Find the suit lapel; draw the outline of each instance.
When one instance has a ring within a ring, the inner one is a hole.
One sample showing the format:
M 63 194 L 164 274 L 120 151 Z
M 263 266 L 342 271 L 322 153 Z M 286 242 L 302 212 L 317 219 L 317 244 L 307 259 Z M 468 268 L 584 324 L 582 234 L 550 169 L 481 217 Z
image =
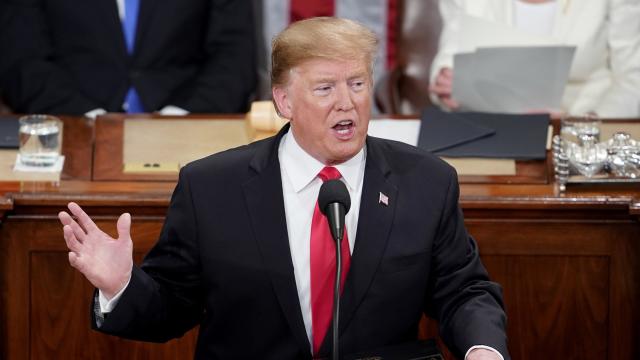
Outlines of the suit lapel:
M 140 45 L 144 36 L 151 24 L 153 17 L 155 14 L 155 8 L 160 0 L 140 0 L 140 7 L 138 16 L 135 41 L 135 45 L 133 53 L 137 54 L 140 50 L 139 44 Z
M 101 19 L 105 26 L 105 32 L 110 40 L 111 44 L 109 44 L 116 50 L 112 53 L 117 54 L 116 58 L 121 59 L 126 58 L 127 53 L 122 25 L 119 15 L 116 1 L 112 0 L 97 0 L 96 12 L 96 18 Z
M 380 146 L 379 139 L 368 137 L 367 142 L 367 154 L 364 178 L 355 244 L 350 267 L 341 300 L 340 323 L 340 332 L 344 333 L 368 290 L 384 253 L 393 222 L 398 189 L 389 179 L 390 171 L 384 152 Z M 331 346 L 332 330 L 330 326 L 321 348 L 321 353 L 327 353 Z M 388 197 L 388 206 L 381 202 L 380 193 Z
M 271 279 L 278 300 L 288 323 L 300 347 L 305 351 L 309 351 L 310 347 L 301 313 L 290 250 L 287 230 L 279 162 L 277 156 L 278 145 L 282 136 L 288 127 L 287 125 L 275 139 L 265 143 L 265 149 L 258 152 L 251 165 L 257 174 L 243 185 L 244 193 L 250 217 L 251 224 L 267 271 Z

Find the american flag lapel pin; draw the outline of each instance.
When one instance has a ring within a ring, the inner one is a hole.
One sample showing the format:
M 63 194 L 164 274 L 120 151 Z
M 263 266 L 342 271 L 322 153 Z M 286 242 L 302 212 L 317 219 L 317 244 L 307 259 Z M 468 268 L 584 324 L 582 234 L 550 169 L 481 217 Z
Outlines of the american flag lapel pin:
M 381 192 L 379 192 L 379 204 L 384 204 L 382 205 L 388 206 L 389 204 L 389 200 L 388 196 Z

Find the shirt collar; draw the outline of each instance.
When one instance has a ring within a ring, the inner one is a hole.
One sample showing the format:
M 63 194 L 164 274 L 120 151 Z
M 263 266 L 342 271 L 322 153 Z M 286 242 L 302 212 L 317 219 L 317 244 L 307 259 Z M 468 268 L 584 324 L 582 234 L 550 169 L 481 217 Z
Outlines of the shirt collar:
M 299 192 L 312 182 L 325 165 L 310 155 L 303 149 L 299 145 L 290 131 L 282 137 L 279 147 L 279 155 L 280 163 L 291 183 L 295 192 Z M 355 156 L 343 163 L 334 166 L 341 174 L 345 183 L 352 192 L 360 186 L 366 157 L 366 145 Z

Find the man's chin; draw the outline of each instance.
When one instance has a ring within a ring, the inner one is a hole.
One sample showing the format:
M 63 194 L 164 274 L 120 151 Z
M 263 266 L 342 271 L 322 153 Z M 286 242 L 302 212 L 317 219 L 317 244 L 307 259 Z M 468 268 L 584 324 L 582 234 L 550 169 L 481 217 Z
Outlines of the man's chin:
M 347 148 L 339 149 L 342 151 L 336 151 L 331 154 L 331 159 L 326 163 L 335 165 L 338 164 L 343 163 L 349 160 L 355 156 L 361 150 L 362 146 L 357 146 L 359 145 L 355 144 Z

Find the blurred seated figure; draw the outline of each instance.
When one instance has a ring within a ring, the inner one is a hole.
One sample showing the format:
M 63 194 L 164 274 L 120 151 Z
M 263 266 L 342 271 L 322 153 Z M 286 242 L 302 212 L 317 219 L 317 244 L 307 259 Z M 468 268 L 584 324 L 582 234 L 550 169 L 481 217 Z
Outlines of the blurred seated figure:
M 492 43 L 497 39 L 471 38 L 462 39 L 461 32 L 465 16 L 471 16 L 505 26 L 507 30 L 511 29 L 537 37 L 547 37 L 551 43 L 577 46 L 562 102 L 561 113 L 579 114 L 593 112 L 603 117 L 640 117 L 640 0 L 448 0 L 439 2 L 444 25 L 440 41 L 440 48 L 431 67 L 431 99 L 443 107 L 454 110 L 460 106 L 451 95 L 453 74 L 453 54 L 466 51 L 460 43 L 473 43 L 477 46 L 501 46 L 506 44 Z M 531 45 L 524 43 L 511 45 Z
M 130 0 L 0 0 L 3 13 L 0 17 L 0 86 L 4 91 L 5 100 L 14 111 L 24 113 L 81 114 L 94 115 L 106 112 L 156 112 L 181 115 L 191 112 L 206 113 L 232 113 L 246 110 L 256 82 L 254 46 L 255 41 L 252 0 L 200 0 L 178 1 Z

